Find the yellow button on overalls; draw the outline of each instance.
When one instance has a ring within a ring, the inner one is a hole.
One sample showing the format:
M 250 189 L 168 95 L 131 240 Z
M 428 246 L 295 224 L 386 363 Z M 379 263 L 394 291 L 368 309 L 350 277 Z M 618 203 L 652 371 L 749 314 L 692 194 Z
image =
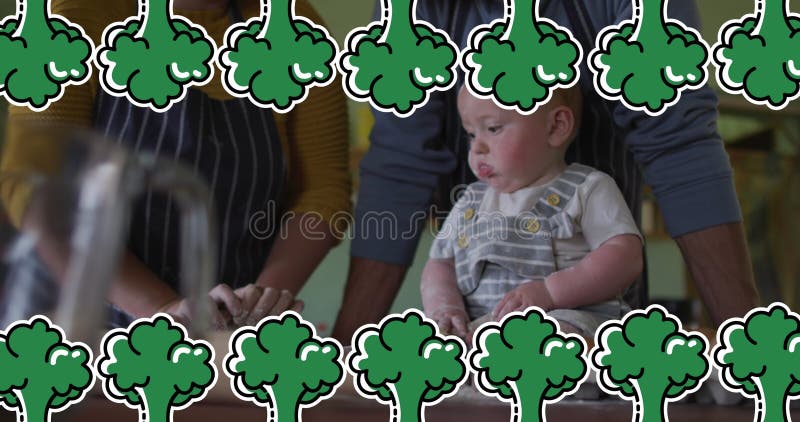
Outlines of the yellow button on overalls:
M 525 228 L 528 232 L 533 233 L 538 233 L 541 227 L 541 225 L 539 221 L 535 219 L 534 219 L 527 221 Z
M 464 213 L 464 219 L 467 221 L 472 219 L 475 215 L 475 210 L 472 208 L 467 208 Z
M 553 193 L 549 195 L 548 195 L 546 201 L 547 199 L 547 203 L 551 206 L 557 206 L 559 205 L 561 200 L 559 195 Z

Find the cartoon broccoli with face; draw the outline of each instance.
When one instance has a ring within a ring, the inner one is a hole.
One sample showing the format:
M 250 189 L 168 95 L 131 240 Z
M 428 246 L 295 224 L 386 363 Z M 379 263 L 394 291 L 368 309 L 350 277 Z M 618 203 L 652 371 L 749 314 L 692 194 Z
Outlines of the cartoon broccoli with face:
M 8 101 L 17 106 L 26 106 L 35 111 L 43 111 L 62 96 L 66 85 L 85 83 L 91 73 L 90 62 L 93 56 L 94 46 L 81 27 L 73 24 L 64 17 L 50 13 L 50 0 L 17 0 L 18 15 L 8 16 L 0 22 L 0 95 L 4 95 Z
M 347 49 L 341 55 L 339 63 L 343 76 L 344 89 L 354 101 L 368 102 L 376 109 L 403 117 L 407 116 L 427 102 L 432 91 L 441 91 L 449 89 L 455 84 L 458 49 L 445 32 L 437 29 L 428 23 L 416 19 L 416 0 L 382 0 L 382 20 L 364 28 L 357 28 L 350 32 L 346 40 Z
M 109 94 L 127 98 L 133 103 L 141 107 L 149 107 L 156 112 L 163 112 L 185 97 L 188 86 L 206 84 L 213 75 L 212 63 L 215 53 L 215 45 L 202 27 L 193 24 L 184 18 L 173 16 L 171 0 L 139 0 L 140 14 L 106 28 L 103 34 L 103 43 L 99 48 L 97 56 L 101 74 L 100 81 L 103 87 Z
M 262 0 L 262 15 L 245 23 L 232 26 L 226 33 L 226 43 L 220 53 L 220 65 L 223 70 L 223 84 L 231 95 L 248 98 L 255 104 L 283 113 L 290 111 L 294 106 L 305 99 L 311 87 L 328 85 L 335 75 L 333 63 L 338 53 L 336 45 L 324 27 L 316 25 L 306 18 L 295 16 L 295 0 Z
M 389 315 L 378 325 L 365 325 L 353 336 L 353 349 L 347 360 L 349 369 L 356 378 L 356 388 L 361 395 L 391 406 L 392 422 L 415 422 L 424 421 L 424 407 L 432 405 L 455 393 L 466 378 L 466 367 L 464 363 L 464 344 L 458 337 L 446 337 L 439 335 L 435 324 L 422 316 L 421 312 L 411 309 L 400 315 Z
M 467 87 L 474 95 L 485 98 L 491 97 L 502 107 L 529 114 L 548 101 L 554 88 L 569 88 L 577 83 L 580 74 L 578 64 L 582 55 L 582 50 L 569 31 L 549 20 L 539 17 L 539 0 L 506 0 L 506 16 L 489 24 L 476 27 L 470 34 L 469 48 L 463 52 L 461 63 L 467 73 Z
M 117 329 L 107 332 L 102 343 L 102 354 L 96 363 L 98 375 L 104 380 L 103 389 L 107 397 L 113 401 L 141 411 L 143 422 L 171 422 L 173 409 L 183 409 L 203 398 L 216 381 L 217 373 L 213 363 L 213 350 L 209 344 L 200 340 L 194 341 L 188 338 L 184 327 L 173 322 L 172 318 L 165 314 L 158 314 L 152 318 L 136 320 L 128 329 Z
M 549 402 L 554 402 L 576 390 L 587 376 L 587 365 L 584 355 L 586 348 L 584 340 L 576 335 L 563 335 L 559 333 L 557 323 L 536 308 L 531 308 L 525 313 L 511 313 L 499 323 L 483 324 L 474 335 L 475 348 L 470 354 L 469 362 L 476 374 L 476 387 L 485 394 L 513 404 L 512 422 L 537 422 L 545 420 L 545 405 Z
M 610 394 L 615 394 L 624 399 L 634 401 L 633 422 L 658 422 L 667 420 L 667 405 L 669 401 L 676 401 L 697 390 L 707 378 L 710 372 L 707 340 L 699 333 L 689 333 L 682 330 L 679 320 L 665 311 L 661 306 L 653 305 L 645 310 L 629 312 L 622 321 L 608 321 L 596 333 L 596 345 L 591 354 L 592 363 L 598 371 L 598 382 L 601 388 Z
M 780 110 L 800 95 L 800 24 L 800 15 L 789 12 L 789 0 L 757 0 L 755 12 L 738 19 L 731 20 L 720 28 L 718 41 L 713 47 L 713 56 L 717 69 L 717 77 L 722 89 L 732 94 L 740 94 L 755 104 L 765 105 L 774 110 Z
M 650 115 L 657 116 L 679 100 L 682 91 L 700 88 L 707 80 L 707 66 L 709 59 L 709 48 L 696 30 L 687 27 L 681 22 L 667 17 L 668 0 L 633 0 L 633 19 L 605 29 L 598 35 L 596 48 L 590 53 L 587 63 L 594 74 L 594 84 L 599 94 L 608 100 L 620 100 L 627 108 L 643 111 Z
M 273 422 L 292 422 L 301 421 L 301 408 L 310 407 L 333 395 L 343 380 L 342 346 L 333 339 L 323 339 L 317 336 L 314 327 L 293 312 L 286 312 L 280 317 L 269 317 L 263 320 L 257 328 L 244 327 L 236 331 L 230 341 L 230 351 L 225 360 L 225 370 L 230 375 L 232 388 L 239 398 L 270 408 L 268 421 Z
M 791 420 L 788 410 L 790 400 L 800 394 L 800 332 L 800 317 L 782 304 L 776 303 L 767 308 L 754 309 L 744 319 L 735 318 L 728 321 L 717 331 L 718 343 L 713 352 L 714 363 L 721 369 L 720 377 L 723 384 L 729 391 L 756 399 L 756 422 L 787 422 Z
M 94 383 L 94 374 L 91 367 L 91 350 L 81 343 L 71 343 L 65 340 L 63 332 L 44 317 L 36 317 L 28 321 L 21 321 L 10 326 L 5 333 L 0 332 L 0 405 L 18 414 L 18 421 L 31 422 L 44 422 L 50 420 L 51 413 L 60 411 L 81 400 Z

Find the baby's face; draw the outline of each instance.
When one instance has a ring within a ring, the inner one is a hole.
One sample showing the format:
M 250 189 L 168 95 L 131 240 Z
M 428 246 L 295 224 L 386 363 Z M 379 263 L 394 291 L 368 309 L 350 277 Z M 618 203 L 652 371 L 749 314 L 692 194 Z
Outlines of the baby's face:
M 502 109 L 489 99 L 478 99 L 462 88 L 458 98 L 458 107 L 462 122 L 470 140 L 469 164 L 475 175 L 500 192 L 510 193 L 527 186 L 547 182 L 563 161 L 563 152 L 558 148 L 552 147 L 548 142 L 550 108 L 546 106 L 529 116 L 522 115 L 514 111 Z

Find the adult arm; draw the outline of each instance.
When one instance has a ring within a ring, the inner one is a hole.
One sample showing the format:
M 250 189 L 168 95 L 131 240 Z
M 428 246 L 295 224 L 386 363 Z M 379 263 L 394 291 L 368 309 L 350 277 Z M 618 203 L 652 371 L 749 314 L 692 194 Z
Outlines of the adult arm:
M 676 241 L 682 253 L 697 288 L 716 327 L 729 318 L 743 316 L 753 308 L 760 306 L 759 295 L 754 283 L 752 266 L 742 223 L 728 223 L 700 230 L 677 237 Z
M 370 148 L 360 165 L 360 183 L 354 221 L 349 272 L 342 305 L 332 334 L 340 340 L 348 340 L 362 324 L 376 322 L 387 313 L 400 287 L 414 256 L 432 197 L 441 175 L 451 173 L 456 165 L 454 154 L 442 146 L 446 108 L 445 93 L 434 92 L 426 105 L 407 118 L 397 118 L 392 113 L 373 112 L 375 122 L 370 137 Z M 445 14 L 435 1 L 419 1 L 417 8 L 417 17 L 428 21 L 440 28 L 447 27 Z M 376 13 L 380 12 L 380 2 L 376 2 Z
M 288 207 L 269 257 L 257 281 L 259 285 L 288 291 L 296 295 L 331 248 L 336 245 L 346 229 L 348 220 L 347 215 L 351 208 L 350 197 L 351 188 L 349 166 L 348 119 L 345 97 L 340 84 L 333 83 L 325 87 L 312 88 L 307 99 L 286 116 L 277 119 L 289 160 L 288 195 Z M 306 0 L 297 3 L 297 13 L 321 25 L 321 19 Z
M 742 216 L 733 183 L 732 171 L 724 145 L 717 130 L 717 97 L 709 86 L 705 86 L 699 90 L 683 92 L 680 101 L 668 109 L 659 117 L 648 117 L 643 113 L 631 111 L 620 105 L 616 105 L 615 118 L 619 126 L 630 130 L 626 139 L 637 160 L 643 167 L 645 180 L 652 188 L 664 217 L 667 230 L 679 245 L 702 299 L 708 307 L 715 325 L 732 316 L 742 316 L 759 302 L 742 224 Z M 689 0 L 678 0 L 669 2 L 669 16 L 680 20 L 690 27 L 699 28 L 699 20 L 695 3 Z M 618 21 L 630 17 L 631 2 L 620 1 L 616 15 Z
M 256 282 L 260 286 L 286 290 L 295 295 L 300 291 L 305 283 L 331 248 L 337 244 L 338 239 L 327 224 L 316 216 L 308 214 L 289 220 L 283 224 L 280 236 L 275 242 L 268 258 Z

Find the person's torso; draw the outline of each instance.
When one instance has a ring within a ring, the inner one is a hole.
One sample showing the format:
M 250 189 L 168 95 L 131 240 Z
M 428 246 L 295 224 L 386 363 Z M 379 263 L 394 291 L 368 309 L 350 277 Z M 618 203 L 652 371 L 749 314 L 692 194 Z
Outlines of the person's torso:
M 254 282 L 263 268 L 273 241 L 278 232 L 278 220 L 283 208 L 286 168 L 283 143 L 272 111 L 254 105 L 245 99 L 237 99 L 217 93 L 218 76 L 210 86 L 190 88 L 185 98 L 163 113 L 134 105 L 125 98 L 112 96 L 100 90 L 96 95 L 92 126 L 105 136 L 134 151 L 146 152 L 190 168 L 209 186 L 212 196 L 217 229 L 218 273 L 214 275 L 215 281 L 236 287 Z M 132 215 L 128 248 L 160 278 L 177 289 L 180 276 L 180 209 L 172 196 L 148 190 L 136 203 Z M 241 11 L 232 11 L 230 16 L 218 18 L 228 21 L 242 20 Z

